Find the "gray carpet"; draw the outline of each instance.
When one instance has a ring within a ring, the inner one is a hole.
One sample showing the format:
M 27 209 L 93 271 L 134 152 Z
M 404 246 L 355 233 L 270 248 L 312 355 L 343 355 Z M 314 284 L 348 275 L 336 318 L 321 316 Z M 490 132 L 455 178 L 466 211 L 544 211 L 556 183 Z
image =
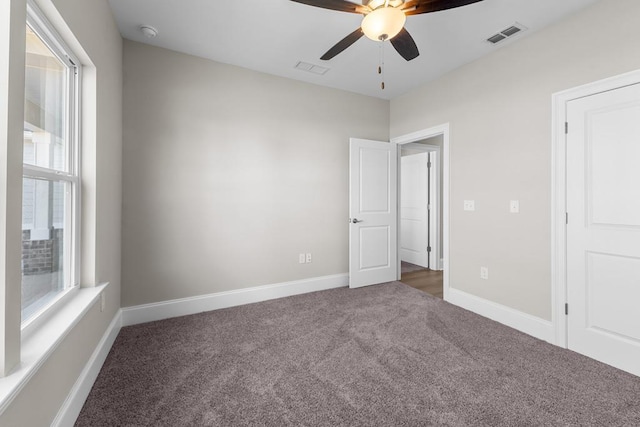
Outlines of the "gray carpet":
M 640 378 L 546 343 L 459 308 L 400 283 L 396 282 L 354 290 L 337 289 L 129 327 L 122 329 L 75 425 L 80 426 L 531 426 L 640 426 Z

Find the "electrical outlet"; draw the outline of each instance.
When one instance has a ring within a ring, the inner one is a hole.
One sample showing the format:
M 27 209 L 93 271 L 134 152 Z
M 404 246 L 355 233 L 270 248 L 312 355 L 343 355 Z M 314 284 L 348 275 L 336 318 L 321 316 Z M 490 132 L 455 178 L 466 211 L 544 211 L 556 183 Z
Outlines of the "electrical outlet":
M 511 200 L 510 203 L 510 213 L 519 213 L 519 201 L 517 200 Z
M 465 211 L 475 211 L 475 201 L 473 200 L 464 200 L 463 207 Z
M 306 258 L 304 253 L 300 253 L 299 256 L 299 263 L 301 264 L 306 263 Z
M 311 263 L 312 261 L 312 255 L 311 253 L 307 253 L 306 256 L 306 263 Z
M 480 278 L 484 280 L 488 280 L 489 276 L 489 274 L 488 267 L 480 267 Z

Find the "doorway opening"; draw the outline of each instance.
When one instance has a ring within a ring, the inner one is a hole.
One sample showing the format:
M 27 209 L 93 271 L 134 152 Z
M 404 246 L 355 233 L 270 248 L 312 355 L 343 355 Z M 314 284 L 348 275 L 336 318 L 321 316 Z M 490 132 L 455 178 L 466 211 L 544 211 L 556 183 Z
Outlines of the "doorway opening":
M 446 269 L 448 260 L 448 124 L 425 130 L 391 140 L 398 146 L 398 280 L 408 285 L 437 297 L 446 299 L 448 292 L 448 275 Z
M 399 216 L 400 220 L 399 237 L 399 247 L 401 263 L 401 282 L 443 299 L 443 293 L 441 261 L 439 255 L 441 246 L 441 181 L 440 153 L 443 137 L 439 135 L 424 140 L 402 145 L 399 150 L 400 166 Z

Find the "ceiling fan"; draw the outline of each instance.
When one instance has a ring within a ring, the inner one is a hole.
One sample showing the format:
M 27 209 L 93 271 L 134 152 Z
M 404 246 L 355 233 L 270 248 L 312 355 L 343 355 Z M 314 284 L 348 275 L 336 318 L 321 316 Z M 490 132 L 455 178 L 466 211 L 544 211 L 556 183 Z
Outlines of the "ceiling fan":
M 361 5 L 345 0 L 291 0 L 291 1 L 321 8 L 364 15 L 361 26 L 336 44 L 321 57 L 322 60 L 330 60 L 357 41 L 364 35 L 375 41 L 384 41 L 389 40 L 396 50 L 405 60 L 409 61 L 420 55 L 415 42 L 412 37 L 404 27 L 406 16 L 428 13 L 450 9 L 478 2 L 483 0 L 363 0 Z

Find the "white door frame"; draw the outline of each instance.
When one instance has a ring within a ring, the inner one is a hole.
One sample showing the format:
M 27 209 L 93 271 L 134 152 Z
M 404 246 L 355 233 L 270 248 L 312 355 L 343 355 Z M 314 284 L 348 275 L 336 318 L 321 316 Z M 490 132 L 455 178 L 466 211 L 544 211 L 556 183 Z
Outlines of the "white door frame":
M 443 243 L 441 256 L 443 261 L 442 265 L 443 269 L 443 296 L 444 300 L 449 300 L 449 239 L 450 235 L 449 224 L 450 175 L 450 164 L 449 149 L 450 129 L 449 122 L 441 125 L 421 130 L 391 139 L 391 143 L 401 145 L 419 141 L 443 135 L 443 142 L 441 151 L 442 161 L 442 173 L 443 177 L 441 201 L 443 210 L 443 214 L 441 219 L 443 226 Z M 397 258 L 398 268 L 398 275 L 400 275 L 401 269 L 401 263 L 399 249 L 398 250 Z M 399 194 L 398 191 L 398 209 L 400 205 Z M 398 241 L 398 248 L 400 247 L 400 242 Z M 400 237 L 400 233 L 398 233 L 398 240 Z M 397 160 L 400 162 L 400 155 Z
M 552 168 L 551 190 L 552 194 L 551 219 L 551 259 L 551 291 L 552 321 L 555 331 L 555 344 L 564 348 L 568 346 L 567 323 L 565 308 L 567 301 L 567 275 L 566 252 L 567 248 L 566 231 L 567 214 L 566 209 L 566 139 L 567 103 L 573 100 L 635 84 L 640 83 L 640 70 L 637 70 L 556 93 L 552 95 L 552 154 L 551 162 Z
M 411 145 L 410 149 L 428 153 L 435 152 L 436 161 L 430 169 L 429 176 L 429 192 L 431 197 L 428 201 L 431 206 L 430 218 L 428 224 L 430 232 L 430 241 L 426 243 L 431 246 L 432 250 L 428 255 L 429 259 L 429 268 L 432 270 L 441 270 L 441 256 L 442 250 L 440 243 L 440 229 L 439 225 L 442 220 L 440 217 L 440 207 L 442 202 L 440 192 L 440 165 L 441 147 L 433 145 L 412 143 L 399 144 L 402 145 Z M 401 223 L 401 202 L 398 205 L 398 234 L 400 237 Z M 398 151 L 398 173 L 400 178 L 402 156 L 400 151 Z M 399 177 L 398 182 L 398 193 L 399 201 L 401 201 L 401 180 Z M 402 272 L 398 269 L 398 278 L 399 280 Z M 435 199 L 435 203 L 430 203 Z

